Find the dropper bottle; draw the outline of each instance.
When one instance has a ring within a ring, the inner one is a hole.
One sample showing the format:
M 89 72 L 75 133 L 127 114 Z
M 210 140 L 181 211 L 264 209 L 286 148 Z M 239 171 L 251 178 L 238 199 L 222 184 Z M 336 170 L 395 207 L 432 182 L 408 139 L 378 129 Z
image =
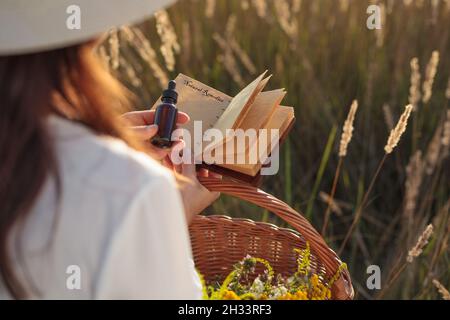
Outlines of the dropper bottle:
M 156 136 L 152 140 L 152 144 L 157 147 L 162 148 L 170 148 L 174 142 L 171 140 L 173 131 L 176 129 L 177 116 L 178 112 L 176 105 L 178 98 L 178 94 L 176 90 L 176 82 L 171 80 L 168 85 L 168 89 L 164 90 L 162 96 L 161 100 L 162 102 L 156 109 L 154 124 L 158 125 L 158 131 Z

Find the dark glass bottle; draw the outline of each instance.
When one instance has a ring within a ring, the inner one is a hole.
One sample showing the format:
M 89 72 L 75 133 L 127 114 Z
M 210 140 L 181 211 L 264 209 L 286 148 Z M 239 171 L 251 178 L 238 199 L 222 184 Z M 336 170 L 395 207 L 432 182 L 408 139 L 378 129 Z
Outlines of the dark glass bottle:
M 171 139 L 173 131 L 176 129 L 176 124 L 178 111 L 176 105 L 178 97 L 178 94 L 176 90 L 176 82 L 172 80 L 169 82 L 168 89 L 164 90 L 161 100 L 163 102 L 157 107 L 155 115 L 154 124 L 158 125 L 158 132 L 156 136 L 152 139 L 152 144 L 157 147 L 162 148 L 170 148 L 173 143 Z

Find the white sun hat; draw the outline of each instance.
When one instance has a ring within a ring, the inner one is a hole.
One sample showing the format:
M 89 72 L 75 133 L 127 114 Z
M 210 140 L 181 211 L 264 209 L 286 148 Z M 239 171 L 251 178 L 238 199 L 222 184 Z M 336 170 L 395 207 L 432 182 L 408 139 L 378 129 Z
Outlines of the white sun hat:
M 136 23 L 174 2 L 174 0 L 31 0 L 0 0 L 0 55 L 12 55 L 32 53 L 65 47 L 86 41 L 106 31 L 115 26 L 126 24 Z

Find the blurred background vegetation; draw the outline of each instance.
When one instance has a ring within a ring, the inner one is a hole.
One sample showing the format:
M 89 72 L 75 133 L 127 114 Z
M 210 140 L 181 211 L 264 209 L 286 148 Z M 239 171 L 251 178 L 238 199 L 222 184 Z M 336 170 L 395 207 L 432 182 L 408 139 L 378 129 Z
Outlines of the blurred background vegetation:
M 423 97 L 422 83 L 433 76 L 431 59 L 433 51 L 438 51 L 440 57 L 432 86 L 432 96 L 417 103 L 406 132 L 396 150 L 387 158 L 349 242 L 341 254 L 353 277 L 357 298 L 436 299 L 441 297 L 432 280 L 436 279 L 446 288 L 450 288 L 449 223 L 450 189 L 449 136 L 450 64 L 450 0 L 395 0 L 377 1 L 355 0 L 179 0 L 176 4 L 135 28 L 127 27 L 112 31 L 109 39 L 100 50 L 110 68 L 138 97 L 142 109 L 154 104 L 167 80 L 182 72 L 232 96 L 267 68 L 273 76 L 268 89 L 284 87 L 288 92 L 283 104 L 295 106 L 297 122 L 288 140 L 281 148 L 282 157 L 279 175 L 265 178 L 262 189 L 275 195 L 305 215 L 317 229 L 321 230 L 337 165 L 340 134 L 352 100 L 357 99 L 359 104 L 352 141 L 343 162 L 329 223 L 324 233 L 325 238 L 332 248 L 339 249 L 378 165 L 384 154 L 384 147 L 390 132 L 410 100 L 411 60 L 417 56 L 421 78 L 419 92 Z M 269 213 L 235 199 L 222 197 L 208 212 L 249 218 L 285 226 Z M 407 253 L 430 222 L 435 228 L 422 256 L 405 265 Z M 373 264 L 380 265 L 382 274 L 382 290 L 369 291 L 366 286 L 366 267 Z M 370 4 L 379 4 L 382 22 L 382 30 L 369 30 L 366 25 L 367 9 Z

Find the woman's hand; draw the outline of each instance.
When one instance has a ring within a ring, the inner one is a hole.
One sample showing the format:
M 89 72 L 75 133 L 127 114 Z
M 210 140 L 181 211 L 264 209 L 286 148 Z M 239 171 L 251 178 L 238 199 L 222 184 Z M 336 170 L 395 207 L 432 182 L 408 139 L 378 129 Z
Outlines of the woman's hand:
M 172 149 L 176 147 L 179 143 L 185 143 L 182 141 L 178 141 L 173 144 L 172 148 L 164 149 L 158 148 L 154 146 L 150 143 L 151 138 L 152 138 L 156 135 L 158 130 L 158 126 L 153 124 L 154 123 L 155 111 L 151 110 L 145 111 L 136 111 L 125 113 L 122 117 L 125 121 L 133 130 L 139 139 L 145 142 L 146 150 L 154 159 L 161 161 L 166 159 L 170 153 Z M 187 114 L 182 112 L 178 112 L 177 125 L 181 125 L 186 123 L 190 120 Z
M 127 113 L 122 116 L 141 141 L 146 141 L 147 151 L 152 157 L 160 161 L 166 166 L 176 172 L 175 176 L 177 181 L 182 198 L 186 216 L 186 219 L 189 225 L 195 216 L 203 211 L 207 207 L 213 203 L 221 194 L 216 192 L 211 192 L 202 185 L 198 180 L 198 176 L 206 177 L 211 176 L 220 180 L 221 176 L 203 169 L 197 172 L 195 164 L 190 164 L 174 165 L 169 156 L 173 148 L 177 147 L 181 149 L 178 145 L 184 141 L 175 142 L 171 149 L 161 149 L 153 146 L 150 141 L 156 134 L 158 130 L 157 126 L 153 125 L 155 113 L 154 111 L 135 111 Z M 187 123 L 190 119 L 186 113 L 178 112 L 177 124 L 180 125 Z
M 219 198 L 220 193 L 210 191 L 201 184 L 198 179 L 198 176 L 205 177 L 211 176 L 220 180 L 221 176 L 204 169 L 200 169 L 197 173 L 195 164 L 181 164 L 183 165 L 173 167 L 178 173 L 176 176 L 180 192 L 181 193 L 185 210 L 186 218 L 188 225 L 191 223 L 195 216 L 201 213 L 206 208 Z

